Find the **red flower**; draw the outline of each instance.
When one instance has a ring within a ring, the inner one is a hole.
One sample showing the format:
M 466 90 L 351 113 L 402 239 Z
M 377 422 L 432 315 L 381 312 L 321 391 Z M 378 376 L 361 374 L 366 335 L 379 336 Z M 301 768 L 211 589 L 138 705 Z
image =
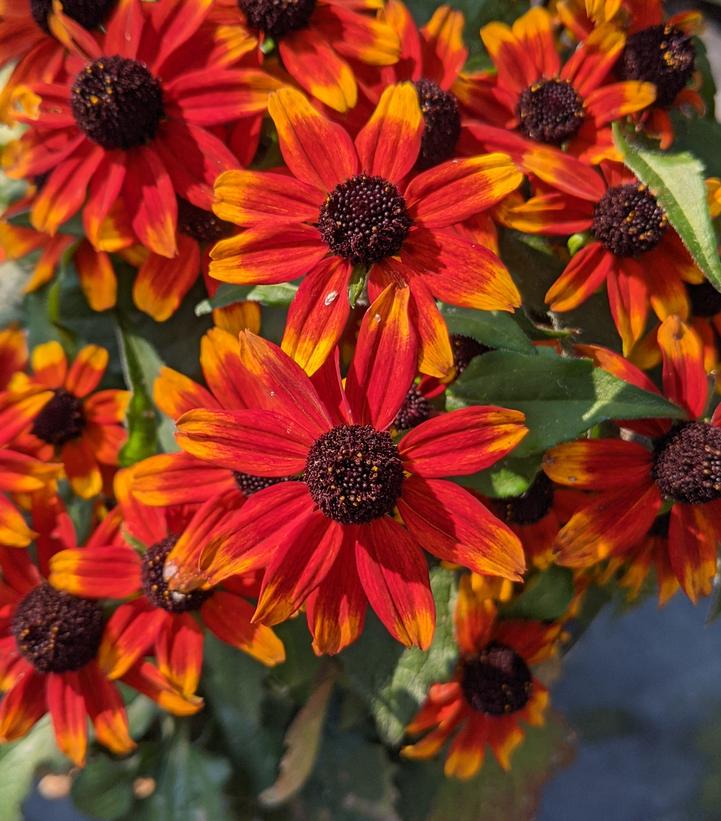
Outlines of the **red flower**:
M 526 433 L 521 412 L 491 407 L 471 407 L 425 421 L 396 444 L 387 432 L 414 377 L 417 353 L 406 310 L 410 289 L 388 287 L 364 316 L 355 353 L 343 390 L 336 360 L 329 360 L 312 380 L 274 344 L 248 333 L 241 333 L 234 388 L 251 408 L 235 411 L 204 409 L 189 411 L 178 420 L 178 442 L 186 452 L 220 468 L 289 480 L 258 491 L 244 504 L 236 518 L 237 538 L 219 547 L 203 545 L 201 551 L 177 545 L 168 558 L 171 587 L 183 590 L 212 586 L 228 576 L 260 567 L 266 567 L 255 619 L 275 624 L 305 605 L 316 652 L 335 653 L 359 637 L 368 601 L 393 637 L 408 645 L 428 646 L 433 634 L 434 608 L 422 546 L 434 555 L 484 573 L 518 579 L 525 566 L 518 539 L 466 490 L 440 477 L 475 473 L 504 457 Z
M 573 488 L 599 491 L 592 503 L 580 509 L 560 531 L 555 544 L 559 564 L 584 568 L 606 558 L 624 558 L 651 534 L 658 514 L 670 511 L 667 546 L 668 563 L 681 587 L 693 601 L 710 592 L 716 568 L 717 543 L 721 537 L 721 414 L 717 411 L 709 423 L 702 421 L 708 398 L 708 383 L 703 364 L 703 348 L 696 334 L 674 315 L 663 321 L 657 336 L 663 357 L 664 394 L 685 410 L 689 421 L 674 424 L 663 420 L 623 424 L 650 439 L 650 447 L 637 441 L 617 439 L 592 439 L 558 445 L 544 456 L 544 471 L 556 482 Z M 592 345 L 579 349 L 593 357 L 597 364 L 628 382 L 650 391 L 659 392 L 645 375 L 617 354 Z

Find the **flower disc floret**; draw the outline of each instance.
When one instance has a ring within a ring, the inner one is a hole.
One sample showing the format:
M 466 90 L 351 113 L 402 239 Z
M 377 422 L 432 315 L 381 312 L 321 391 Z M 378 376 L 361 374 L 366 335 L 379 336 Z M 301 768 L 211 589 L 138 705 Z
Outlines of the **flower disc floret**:
M 398 430 L 410 430 L 430 418 L 431 406 L 428 400 L 419 389 L 416 385 L 412 385 L 407 394 L 403 404 L 397 414 L 392 426 Z
M 42 583 L 29 592 L 18 604 L 12 618 L 11 629 L 19 651 L 40 673 L 61 673 L 80 669 L 96 656 L 103 633 L 104 621 L 102 610 L 97 603 L 56 590 L 47 583 Z
M 72 112 L 79 127 L 89 138 L 107 150 L 128 149 L 144 145 L 154 138 L 164 114 L 163 96 L 160 84 L 143 63 L 119 56 L 104 56 L 86 65 L 78 74 L 72 86 L 71 97 Z
M 502 499 L 503 516 L 506 522 L 519 525 L 533 524 L 541 520 L 551 509 L 554 499 L 554 488 L 552 482 L 542 471 L 536 477 L 525 493 L 517 497 Z
M 277 39 L 291 32 L 307 27 L 316 5 L 316 0 L 238 0 L 239 7 L 246 17 L 249 27 L 258 29 L 268 36 Z
M 654 448 L 653 478 L 664 497 L 686 504 L 702 504 L 721 498 L 721 430 L 705 422 L 692 422 L 677 425 L 664 437 L 657 441 Z
M 62 12 L 88 30 L 94 29 L 101 25 L 115 0 L 63 0 Z M 33 19 L 42 30 L 49 34 L 48 17 L 52 9 L 52 0 L 30 0 L 30 9 Z
M 436 82 L 424 78 L 414 83 L 418 96 L 424 123 L 420 152 L 417 163 L 418 169 L 427 169 L 450 159 L 453 155 L 460 135 L 461 127 L 460 111 L 457 99 L 451 92 L 443 90 Z
M 371 426 L 348 425 L 336 427 L 319 437 L 310 448 L 304 474 L 311 497 L 326 516 L 343 524 L 363 524 L 384 516 L 392 511 L 400 494 L 403 477 L 403 467 L 398 451 L 389 434 L 375 429 Z
M 609 188 L 597 204 L 594 210 L 592 225 L 592 233 L 614 255 L 622 257 L 633 257 L 649 251 L 656 247 L 663 237 L 668 225 L 668 219 L 664 210 L 647 187 L 639 183 L 632 183 Z
M 58 389 L 36 417 L 31 429 L 31 433 L 50 445 L 61 446 L 70 441 L 80 437 L 87 423 L 81 400 L 71 393 L 63 389 Z
M 240 472 L 233 471 L 233 477 L 238 487 L 246 496 L 250 495 L 264 489 L 289 480 L 285 477 L 262 477 Z
M 214 243 L 229 236 L 234 232 L 235 228 L 232 224 L 221 219 L 211 212 L 198 207 L 184 199 L 178 197 L 178 231 L 183 234 L 203 243 Z
M 465 659 L 461 662 L 461 688 L 467 702 L 475 711 L 492 716 L 503 716 L 519 711 L 528 703 L 532 689 L 532 678 L 531 673 L 524 659 L 510 647 L 502 643 L 494 641 L 487 645 L 479 655 Z
M 700 317 L 711 317 L 721 312 L 721 293 L 714 288 L 707 280 L 699 284 L 687 284 L 686 287 L 691 304 L 692 312 L 693 316 Z
M 318 225 L 321 236 L 332 252 L 357 264 L 371 264 L 398 253 L 407 235 L 412 223 L 408 214 L 405 200 L 394 184 L 381 177 L 359 174 L 337 185 L 327 198 L 320 211 Z
M 141 569 L 142 586 L 145 596 L 156 606 L 171 613 L 182 613 L 197 610 L 211 595 L 213 591 L 196 590 L 186 593 L 169 589 L 164 575 L 166 559 L 179 538 L 172 534 L 165 539 L 149 548 L 143 557 Z
M 577 134 L 585 118 L 584 102 L 569 81 L 557 79 L 549 79 L 536 82 L 527 87 L 520 95 L 517 107 L 517 113 L 522 133 L 533 140 L 560 146 Z
M 471 337 L 454 333 L 450 338 L 454 359 L 454 363 L 456 370 L 456 375 L 460 376 L 474 358 L 490 351 L 491 349 Z

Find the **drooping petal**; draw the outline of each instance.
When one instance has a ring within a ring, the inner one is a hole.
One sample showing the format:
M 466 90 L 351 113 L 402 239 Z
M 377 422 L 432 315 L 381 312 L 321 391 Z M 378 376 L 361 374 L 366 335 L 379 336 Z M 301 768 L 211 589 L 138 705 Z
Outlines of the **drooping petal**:
M 456 410 L 427 420 L 404 436 L 399 445 L 399 450 L 406 470 L 426 478 L 435 478 L 452 475 L 457 476 L 472 474 L 489 467 L 508 454 L 526 435 L 525 416 L 522 412 L 491 406 L 475 406 Z
M 74 256 L 74 260 L 81 288 L 92 310 L 99 312 L 115 307 L 117 296 L 117 281 L 112 263 L 107 253 L 95 251 L 88 241 L 84 240 L 79 245 Z
M 174 420 L 178 419 L 183 413 L 197 408 L 210 409 L 219 408 L 219 404 L 209 391 L 186 375 L 166 366 L 162 366 L 153 386 L 153 398 L 155 403 L 161 411 Z
M 440 559 L 462 565 L 479 574 L 499 576 L 513 580 L 520 580 L 525 570 L 525 559 L 523 549 L 518 538 L 511 529 L 492 514 L 467 490 L 450 482 L 440 480 L 409 477 L 404 480 L 398 508 L 407 528 L 422 547 Z
M 490 719 L 482 715 L 473 715 L 468 717 L 466 722 L 451 744 L 444 766 L 444 773 L 447 777 L 451 777 L 463 780 L 468 780 L 478 773 L 484 761 L 485 753 L 486 734 L 485 729 Z
M 117 608 L 107 622 L 98 654 L 98 663 L 101 670 L 109 679 L 119 679 L 144 656 L 149 654 L 161 627 L 172 616 L 163 610 L 152 605 L 144 596 Z
M 51 673 L 47 678 L 46 693 L 48 710 L 51 715 L 55 737 L 59 748 L 78 767 L 84 767 L 87 747 L 87 715 L 78 672 L 69 671 L 61 674 Z
M 616 259 L 607 278 L 607 291 L 612 315 L 623 344 L 623 352 L 626 357 L 642 337 L 646 327 L 648 312 L 648 289 L 643 268 L 638 261 L 631 258 L 624 258 L 620 260 Z
M 138 308 L 149 315 L 157 322 L 164 322 L 173 315 L 190 289 L 197 279 L 201 268 L 199 244 L 193 239 L 182 234 L 177 235 L 178 256 L 171 258 L 153 253 L 149 254 L 137 271 L 133 285 L 133 301 Z
M 132 217 L 132 226 L 138 238 L 149 249 L 159 255 L 173 258 L 177 253 L 176 229 L 177 223 L 177 201 L 174 187 L 165 165 L 156 151 L 150 146 L 133 149 L 126 162 L 126 176 L 123 192 L 127 210 Z
M 97 740 L 117 755 L 124 755 L 132 751 L 135 745 L 130 736 L 127 716 L 121 696 L 115 686 L 101 672 L 95 661 L 91 661 L 79 670 L 78 673 L 87 711 L 94 726 Z
M 89 345 L 82 348 L 78 353 L 67 375 L 65 382 L 66 390 L 78 397 L 83 398 L 93 391 L 101 381 L 107 367 L 109 359 L 109 355 L 106 349 L 96 345 Z
M 637 443 L 618 439 L 590 439 L 560 444 L 547 451 L 543 460 L 543 469 L 547 476 L 557 483 L 580 489 L 601 490 L 611 490 L 622 485 L 632 487 L 641 486 L 648 482 L 652 468 L 652 454 L 648 449 Z
M 158 633 L 155 645 L 155 652 L 160 673 L 177 688 L 185 698 L 194 696 L 199 683 L 203 656 L 203 631 L 190 613 L 178 613 L 166 621 Z
M 662 322 L 656 337 L 663 357 L 663 382 L 665 395 L 676 404 L 686 409 L 691 419 L 698 419 L 703 415 L 708 401 L 708 381 L 705 370 L 703 344 L 695 331 L 676 316 L 670 316 Z
M 410 286 L 410 312 L 411 322 L 418 335 L 418 370 L 422 373 L 444 380 L 452 377 L 455 364 L 447 324 L 423 278 L 418 277 L 411 280 Z
M 31 365 L 35 379 L 43 385 L 52 389 L 57 389 L 64 386 L 67 373 L 67 360 L 62 347 L 59 342 L 53 340 L 36 346 L 31 353 Z
M 46 698 L 44 677 L 28 664 L 19 676 L 18 674 L 12 687 L 5 695 L 0 702 L 0 741 L 7 742 L 23 737 L 46 712 Z
M 72 440 L 62 446 L 61 457 L 69 480 L 74 491 L 84 499 L 88 499 L 100 493 L 102 489 L 102 478 L 94 452 L 88 441 L 85 437 Z
M 4 495 L 0 494 L 0 545 L 8 547 L 27 547 L 33 539 L 35 534 L 27 525 L 23 517 L 17 509 Z
M 673 572 L 682 588 L 692 602 L 696 603 L 698 598 L 711 594 L 716 567 L 717 546 L 721 521 L 716 510 L 708 518 L 705 511 L 708 505 L 699 505 L 675 504 L 671 511 L 668 539 L 668 558 Z
M 214 465 L 210 465 L 184 452 L 156 455 L 139 463 L 133 473 L 133 492 L 145 505 L 164 506 L 201 503 L 230 491 L 237 487 L 231 471 Z
M 601 243 L 595 242 L 582 249 L 574 256 L 561 275 L 549 289 L 545 296 L 545 300 L 552 310 L 561 312 L 571 310 L 581 304 L 597 290 L 606 280 L 613 267 L 613 257 L 604 247 Z
M 435 606 L 431 592 L 426 561 L 418 545 L 405 529 L 390 517 L 382 517 L 358 528 L 355 554 L 359 579 L 371 606 L 392 636 L 407 646 L 417 646 L 424 650 L 428 649 L 432 640 L 435 626 Z
M 51 557 L 49 582 L 56 588 L 80 597 L 89 598 L 108 598 L 123 599 L 136 593 L 141 587 L 140 561 L 136 552 L 130 548 L 118 547 L 95 547 L 60 551 Z
M 203 706 L 203 699 L 194 694 L 184 695 L 152 664 L 146 661 L 141 661 L 129 669 L 122 677 L 123 683 L 154 701 L 164 710 L 176 716 L 184 717 L 196 714 Z

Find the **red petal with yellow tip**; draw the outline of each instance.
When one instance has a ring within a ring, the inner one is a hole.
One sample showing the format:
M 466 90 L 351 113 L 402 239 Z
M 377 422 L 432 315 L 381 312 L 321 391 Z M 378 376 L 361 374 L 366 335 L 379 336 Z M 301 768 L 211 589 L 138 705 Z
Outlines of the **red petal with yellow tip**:
M 49 581 L 56 588 L 83 598 L 108 598 L 123 599 L 136 593 L 141 587 L 140 559 L 133 549 L 120 547 L 94 547 L 90 548 L 63 550 L 51 557 Z
M 194 695 L 199 683 L 203 657 L 203 632 L 191 613 L 179 613 L 164 622 L 157 634 L 155 645 L 155 652 L 160 673 L 186 698 Z
M 232 472 L 225 468 L 207 464 L 188 454 L 182 452 L 169 454 L 161 454 L 142 461 L 134 471 L 133 493 L 147 505 L 160 506 L 201 503 L 209 499 L 237 488 Z
M 62 674 L 52 673 L 47 677 L 46 692 L 48 710 L 51 716 L 54 732 L 58 747 L 78 767 L 84 767 L 87 747 L 87 715 L 78 672 L 70 671 Z
M 215 409 L 221 406 L 208 390 L 182 373 L 166 366 L 162 366 L 153 386 L 153 398 L 159 409 L 173 420 L 178 419 L 183 413 L 197 408 L 208 409 Z
M 125 755 L 134 749 L 135 745 L 130 737 L 128 721 L 122 698 L 115 686 L 101 672 L 95 661 L 92 661 L 77 671 L 87 710 L 95 729 L 96 739 L 114 753 L 118 755 Z
M 159 255 L 173 258 L 178 252 L 176 237 L 177 215 L 177 200 L 173 183 L 163 162 L 154 149 L 147 145 L 134 151 L 128 158 L 126 165 L 126 176 L 123 192 L 127 210 L 132 217 L 132 226 L 139 240 L 150 250 Z
M 607 439 L 591 439 L 574 442 L 565 443 L 550 449 L 544 456 L 543 465 L 544 473 L 555 482 L 580 489 L 601 490 L 611 490 L 622 484 L 635 487 L 647 483 L 651 474 L 652 462 L 652 455 L 648 449 L 637 443 L 623 440 Z
M 148 654 L 156 639 L 159 629 L 166 620 L 173 618 L 170 614 L 161 609 L 151 605 L 147 599 L 143 597 L 118 607 L 107 622 L 98 654 L 98 664 L 103 673 L 110 679 L 121 678 L 139 659 Z
M 696 603 L 698 599 L 711 593 L 715 573 L 719 527 L 721 520 L 718 502 L 712 502 L 711 505 L 698 505 L 675 504 L 671 511 L 668 540 L 668 556 L 671 567 L 682 588 L 692 602 Z M 706 508 L 713 507 L 708 516 Z
M 549 289 L 545 296 L 545 300 L 552 310 L 561 312 L 571 310 L 581 304 L 599 288 L 603 285 L 613 268 L 613 257 L 599 242 L 594 242 L 578 251 L 560 276 Z
M 34 379 L 48 388 L 56 389 L 64 386 L 67 373 L 67 360 L 62 347 L 57 341 L 52 341 L 36 346 L 31 352 L 31 363 Z
M 669 399 L 686 410 L 692 419 L 700 418 L 704 413 L 708 399 L 708 381 L 705 370 L 703 344 L 695 331 L 676 316 L 670 316 L 662 322 L 656 337 L 663 357 L 663 377 L 664 392 Z
M 358 528 L 355 554 L 358 575 L 370 605 L 391 635 L 406 646 L 416 646 L 424 650 L 428 649 L 433 637 L 435 622 L 435 606 L 431 592 L 427 566 L 421 550 L 406 530 L 390 517 L 384 516 Z
M 138 308 L 149 315 L 157 322 L 164 322 L 173 315 L 198 277 L 201 267 L 198 242 L 182 234 L 177 235 L 178 255 L 172 258 L 151 253 L 138 269 L 133 285 L 133 301 Z
M 22 672 L 17 677 L 12 687 L 0 701 L 0 742 L 8 742 L 23 737 L 46 712 L 46 702 L 45 683 L 43 675 L 35 671 L 30 664 L 26 663 Z
M 100 493 L 102 489 L 102 479 L 94 451 L 84 436 L 83 438 L 72 440 L 63 445 L 61 452 L 61 458 L 71 485 L 74 491 L 84 499 L 88 499 Z
M 84 398 L 96 388 L 102 379 L 108 364 L 109 359 L 108 350 L 95 345 L 87 345 L 79 351 L 67 375 L 64 387 L 71 393 L 80 398 Z

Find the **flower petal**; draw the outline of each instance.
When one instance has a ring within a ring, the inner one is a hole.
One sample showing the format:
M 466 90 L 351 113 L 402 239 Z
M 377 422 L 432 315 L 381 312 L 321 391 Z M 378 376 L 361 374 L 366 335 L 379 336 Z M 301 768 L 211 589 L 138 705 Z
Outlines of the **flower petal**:
M 130 736 L 127 716 L 121 696 L 115 686 L 101 672 L 95 661 L 92 661 L 78 671 L 87 711 L 94 726 L 97 741 L 118 755 L 125 755 L 134 749 L 135 745 Z
M 61 550 L 51 557 L 48 581 L 56 588 L 80 597 L 89 598 L 108 598 L 123 599 L 136 593 L 141 587 L 140 559 L 133 549 L 117 546 Z
M 691 419 L 699 419 L 704 413 L 708 399 L 708 381 L 704 365 L 704 352 L 701 340 L 693 329 L 676 316 L 670 316 L 662 322 L 656 337 L 663 357 L 663 382 L 665 395 L 676 404 L 686 409 Z
M 177 235 L 178 255 L 172 258 L 151 253 L 139 267 L 134 280 L 132 293 L 134 303 L 139 309 L 153 318 L 157 322 L 164 322 L 173 315 L 198 277 L 201 269 L 200 253 L 197 241 L 182 234 Z
M 96 388 L 102 379 L 109 361 L 109 355 L 107 349 L 94 345 L 89 345 L 82 348 L 78 353 L 67 375 L 64 387 L 71 393 L 80 398 L 84 398 Z
M 0 741 L 6 743 L 23 737 L 46 712 L 46 697 L 44 676 L 28 665 L 16 679 L 12 687 L 5 695 L 0 702 Z
M 83 767 L 85 763 L 87 744 L 87 715 L 78 672 L 69 671 L 63 674 L 51 673 L 47 678 L 46 693 L 48 710 L 51 715 L 55 737 L 59 748 L 77 767 Z
M 160 454 L 144 460 L 138 464 L 133 473 L 133 492 L 144 504 L 156 506 L 166 506 L 199 503 L 233 490 L 237 487 L 231 471 L 214 465 L 210 465 L 184 452 L 178 453 Z
M 652 465 L 652 454 L 648 449 L 637 443 L 618 439 L 591 439 L 561 444 L 547 451 L 543 460 L 543 469 L 547 476 L 557 483 L 580 489 L 601 490 L 612 490 L 622 485 L 632 487 L 642 486 L 650 480 Z
M 119 679 L 144 656 L 148 654 L 155 642 L 159 630 L 166 620 L 172 618 L 171 614 L 151 604 L 144 596 L 116 609 L 107 622 L 98 654 L 98 664 L 103 673 L 110 679 Z

